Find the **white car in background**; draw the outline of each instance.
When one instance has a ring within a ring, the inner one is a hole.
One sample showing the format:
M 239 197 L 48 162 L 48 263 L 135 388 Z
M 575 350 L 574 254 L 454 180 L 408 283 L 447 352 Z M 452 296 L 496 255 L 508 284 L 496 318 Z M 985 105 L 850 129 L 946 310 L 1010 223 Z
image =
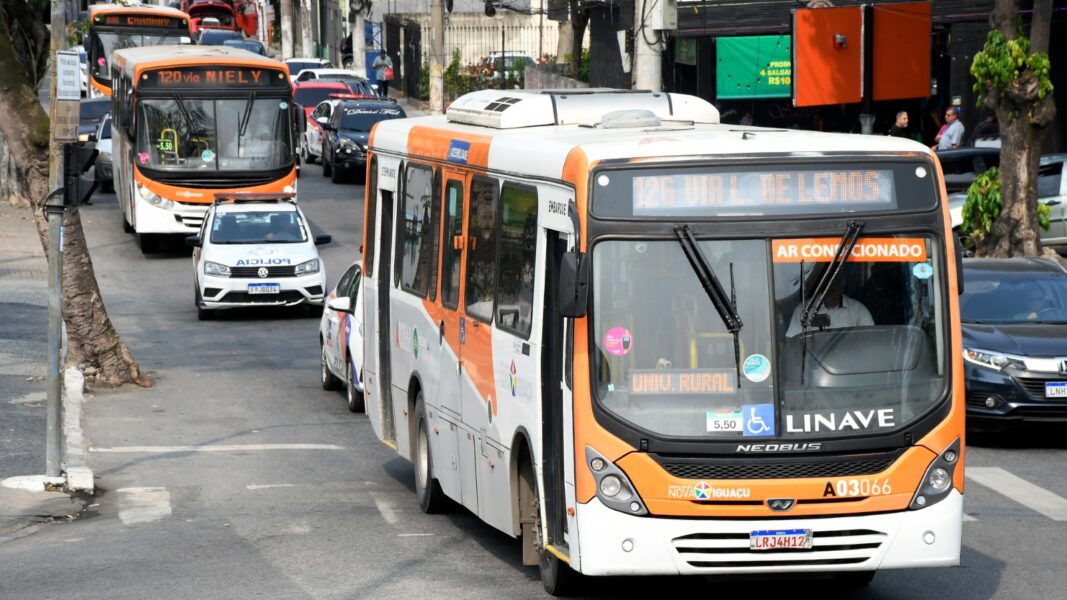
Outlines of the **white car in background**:
M 323 145 L 323 134 L 322 123 L 328 122 L 334 109 L 346 97 L 354 98 L 358 96 L 341 94 L 331 94 L 330 98 L 319 103 L 311 112 L 309 121 L 302 135 L 300 150 L 302 162 L 310 164 L 321 159 L 321 153 Z M 319 121 L 324 117 L 325 121 Z
M 328 296 L 320 322 L 320 380 L 324 390 L 338 390 L 344 382 L 348 407 L 351 412 L 363 413 L 365 409 L 362 369 L 363 361 L 363 298 L 360 292 L 362 280 L 360 262 L 358 258 L 356 263 L 350 266 L 341 277 L 333 291 Z
M 337 81 L 344 81 L 348 80 L 357 81 L 363 80 L 354 71 L 332 68 L 312 68 L 310 69 L 303 69 L 292 78 L 292 82 L 300 82 L 321 79 Z
M 187 244 L 193 246 L 195 300 L 200 321 L 211 319 L 216 309 L 256 306 L 322 305 L 326 282 L 324 265 L 315 246 L 331 242 L 330 235 L 314 236 L 309 224 L 295 202 L 293 194 L 253 194 L 235 193 L 219 199 L 209 208 L 199 235 L 187 237 Z

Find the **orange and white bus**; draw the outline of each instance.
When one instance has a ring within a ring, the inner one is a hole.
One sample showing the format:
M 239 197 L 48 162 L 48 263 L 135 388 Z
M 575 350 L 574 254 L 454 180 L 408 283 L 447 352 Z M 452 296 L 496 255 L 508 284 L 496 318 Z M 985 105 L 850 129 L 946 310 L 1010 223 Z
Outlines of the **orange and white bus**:
M 125 6 L 114 4 L 97 4 L 89 6 L 89 30 L 87 43 L 88 67 L 90 86 L 93 95 L 111 96 L 111 61 L 113 52 L 120 49 L 146 46 L 192 44 L 189 15 L 177 9 L 166 7 L 137 5 Z
M 241 191 L 256 193 L 292 193 L 296 191 L 295 126 L 303 116 L 292 102 L 291 82 L 284 64 L 241 49 L 216 46 L 170 46 L 136 48 L 117 51 L 113 58 L 113 153 L 115 189 L 127 231 L 139 234 L 142 252 L 155 252 L 161 234 L 196 234 L 216 194 Z
M 715 107 L 689 95 L 643 92 L 486 90 L 462 96 L 441 116 L 378 123 L 370 141 L 363 261 L 366 405 L 375 434 L 413 462 L 420 507 L 433 512 L 452 500 L 522 542 L 524 562 L 539 565 L 546 589 L 559 594 L 579 575 L 829 573 L 854 583 L 867 583 L 878 569 L 957 565 L 961 548 L 964 406 L 957 293 L 960 261 L 948 223 L 942 174 L 930 150 L 907 140 L 721 125 Z

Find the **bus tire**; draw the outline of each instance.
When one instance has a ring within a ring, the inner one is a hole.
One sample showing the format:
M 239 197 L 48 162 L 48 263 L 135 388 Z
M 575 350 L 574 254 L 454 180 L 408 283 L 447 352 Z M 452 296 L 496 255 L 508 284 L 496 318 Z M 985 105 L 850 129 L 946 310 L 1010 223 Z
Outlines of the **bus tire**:
M 433 473 L 432 452 L 429 442 L 428 428 L 426 416 L 426 411 L 420 390 L 417 396 L 415 405 L 416 427 L 415 451 L 413 455 L 415 472 L 415 484 L 421 510 L 429 515 L 443 512 L 447 507 L 448 500 Z
M 346 359 L 346 398 L 349 411 L 355 413 L 365 413 L 364 393 L 357 389 L 355 382 L 355 367 L 352 363 L 351 356 Z
M 572 595 L 579 591 L 585 579 L 565 562 L 543 547 L 543 525 L 541 519 L 539 490 L 532 465 L 527 458 L 520 464 L 519 471 L 520 509 L 533 511 L 534 526 L 532 534 L 536 536 L 536 540 L 523 540 L 522 544 L 534 543 L 539 554 L 538 567 L 545 591 L 552 596 L 563 596 Z M 528 494 L 531 499 L 529 502 L 524 499 Z M 524 515 L 520 515 L 520 521 L 524 519 Z
M 341 382 L 329 369 L 327 361 L 327 353 L 325 349 L 325 345 L 320 341 L 320 382 L 322 389 L 329 391 L 334 391 L 340 388 Z

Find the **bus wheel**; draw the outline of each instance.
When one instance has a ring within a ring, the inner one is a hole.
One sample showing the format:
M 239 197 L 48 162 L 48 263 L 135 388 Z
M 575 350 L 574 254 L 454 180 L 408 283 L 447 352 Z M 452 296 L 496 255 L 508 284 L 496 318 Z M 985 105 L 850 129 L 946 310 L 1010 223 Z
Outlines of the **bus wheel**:
M 134 233 L 134 229 L 126 217 L 124 212 L 120 209 L 120 213 L 122 220 L 123 232 L 129 234 Z
M 543 546 L 543 524 L 541 518 L 539 490 L 532 465 L 527 458 L 520 466 L 519 475 L 520 511 L 532 511 L 533 528 L 523 527 L 523 555 L 528 553 L 526 546 L 532 544 L 533 549 L 539 556 L 538 562 L 539 572 L 545 591 L 553 596 L 562 596 L 571 595 L 579 591 L 583 581 L 583 577 L 562 560 Z M 525 514 L 520 514 L 520 520 L 525 523 L 529 517 Z
M 421 509 L 424 513 L 431 514 L 443 512 L 446 507 L 447 499 L 434 475 L 432 464 L 432 454 L 429 442 L 426 414 L 421 390 L 416 399 L 415 415 L 417 420 L 416 427 L 416 443 L 414 456 L 415 478 L 416 489 Z
M 352 363 L 350 356 L 346 362 L 346 377 L 347 381 L 346 398 L 349 411 L 355 413 L 361 413 L 365 412 L 364 397 L 363 393 L 357 389 L 355 379 L 355 367 Z
M 853 588 L 862 588 L 870 584 L 875 576 L 876 571 L 850 571 L 838 573 L 835 578 L 838 583 L 843 586 Z
M 340 380 L 330 372 L 327 362 L 327 352 L 324 344 L 320 343 L 320 368 L 320 382 L 323 389 L 329 391 L 333 391 L 340 388 Z

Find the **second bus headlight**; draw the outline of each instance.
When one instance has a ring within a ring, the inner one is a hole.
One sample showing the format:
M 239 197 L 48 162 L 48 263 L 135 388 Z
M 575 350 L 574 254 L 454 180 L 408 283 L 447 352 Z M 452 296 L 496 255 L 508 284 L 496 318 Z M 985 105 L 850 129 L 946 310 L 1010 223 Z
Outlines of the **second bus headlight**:
M 313 259 L 311 260 L 296 266 L 294 271 L 295 275 L 306 275 L 319 272 L 320 267 L 320 263 L 319 259 Z
M 175 203 L 169 200 L 162 198 L 151 190 L 148 186 L 144 186 L 136 182 L 135 187 L 140 198 L 152 205 L 166 209 L 172 209 L 175 205 Z

